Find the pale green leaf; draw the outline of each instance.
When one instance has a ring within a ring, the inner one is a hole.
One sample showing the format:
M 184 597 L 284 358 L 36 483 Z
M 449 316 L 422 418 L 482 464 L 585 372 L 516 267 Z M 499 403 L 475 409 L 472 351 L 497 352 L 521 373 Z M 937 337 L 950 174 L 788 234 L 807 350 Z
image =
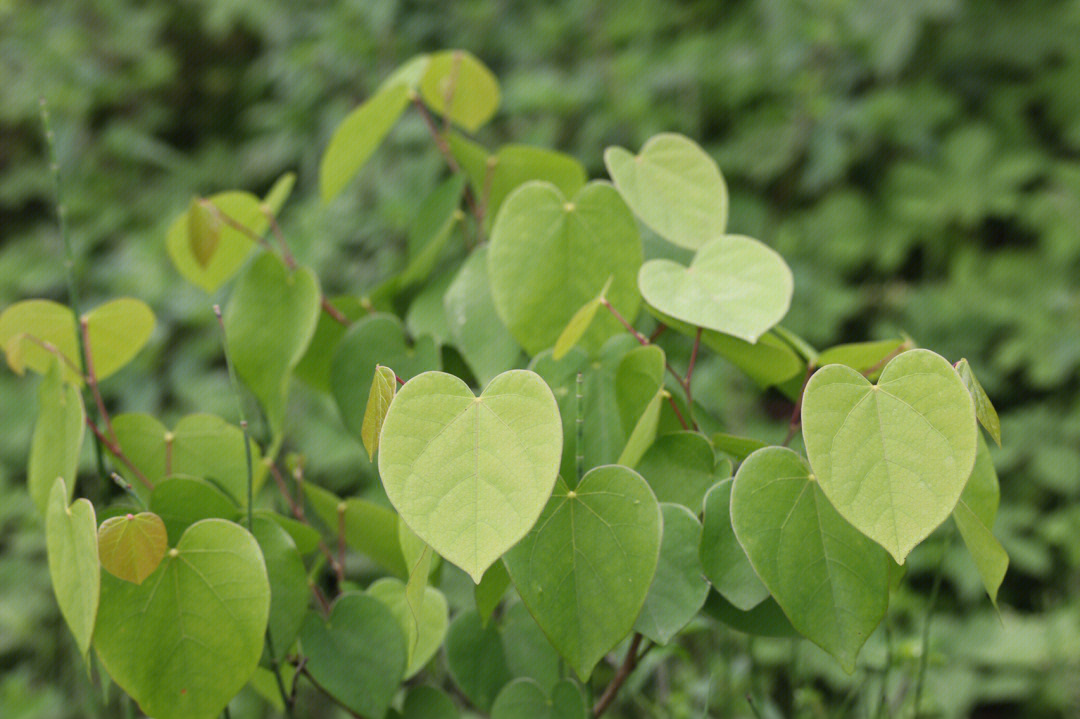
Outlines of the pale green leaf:
M 486 569 L 530 529 L 543 508 L 557 476 L 562 447 L 561 423 L 556 402 L 549 388 L 535 373 L 514 369 L 495 378 L 478 398 L 461 379 L 439 372 L 426 372 L 409 381 L 397 394 L 387 414 L 381 439 L 379 469 L 388 497 L 408 526 L 440 555 L 466 571 L 478 583 Z
M 496 78 L 487 67 L 471 54 L 463 50 L 441 51 L 431 55 L 419 84 L 419 91 L 425 102 L 433 111 L 471 132 L 475 132 L 493 116 L 498 107 L 500 94 Z
M 393 370 L 387 367 L 377 366 L 374 374 L 361 429 L 361 438 L 369 457 L 373 459 L 379 445 L 379 440 L 386 413 L 395 394 L 397 385 L 397 380 Z
M 781 320 L 788 311 L 793 291 L 793 278 L 790 270 L 780 255 L 759 241 L 739 235 L 722 235 L 702 244 L 688 268 L 668 259 L 651 260 L 642 266 L 638 278 L 641 294 L 647 303 L 662 313 L 695 326 L 713 330 L 753 343 Z
M 219 244 L 222 228 L 222 222 L 219 216 L 202 205 L 203 200 L 197 197 L 192 199 L 187 212 L 187 227 L 188 241 L 191 252 L 199 266 L 205 269 L 209 264 Z
M 43 343 L 49 343 L 76 367 L 82 367 L 74 315 L 68 307 L 50 300 L 33 299 L 19 302 L 7 307 L 0 316 L 0 345 L 4 348 L 9 366 L 20 375 L 27 367 L 40 374 L 47 373 L 56 355 L 37 343 L 20 336 L 28 335 Z M 64 381 L 81 383 L 80 376 L 64 363 Z
M 718 167 L 711 157 L 688 137 L 672 133 L 665 133 L 652 137 L 636 157 L 623 148 L 611 147 L 604 152 L 604 161 L 617 189 L 639 218 L 662 237 L 679 246 L 694 249 L 724 234 L 728 216 L 728 192 Z
M 399 579 L 386 577 L 376 581 L 367 589 L 367 593 L 384 603 L 394 615 L 406 638 L 408 660 L 405 675 L 406 680 L 418 673 L 434 656 L 443 643 L 449 624 L 449 611 L 445 596 L 434 587 L 423 587 L 422 600 L 417 611 L 410 607 L 408 596 L 408 586 Z
M 95 374 L 100 382 L 130 362 L 151 336 L 155 325 L 155 317 L 150 308 L 142 301 L 130 298 L 120 298 L 105 303 L 96 307 L 84 316 L 89 340 L 89 349 Z
M 616 463 L 631 468 L 635 468 L 643 456 L 652 445 L 656 437 L 663 403 L 671 395 L 664 389 L 660 389 L 648 403 L 629 435 L 626 443 Z
M 553 645 L 583 681 L 589 677 L 597 662 L 632 630 L 655 574 L 661 544 L 662 516 L 652 491 L 637 473 L 624 467 L 610 466 L 590 470 L 572 492 L 561 479 L 532 531 L 503 558 L 512 580 L 527 607 Z
M 569 350 L 580 341 L 588 329 L 600 308 L 612 281 L 614 276 L 610 276 L 597 297 L 585 303 L 572 317 L 557 339 L 553 348 L 552 357 L 557 361 L 564 357 Z
M 48 565 L 53 588 L 62 615 L 75 638 L 81 654 L 86 656 L 94 632 L 99 603 L 100 579 L 95 512 L 92 504 L 87 499 L 79 499 L 69 507 L 68 502 L 69 492 L 62 477 L 57 477 L 52 485 L 45 513 L 45 530 Z
M 488 270 L 495 307 L 511 333 L 531 356 L 552 346 L 575 312 L 613 277 L 607 299 L 622 316 L 632 323 L 641 303 L 636 278 L 644 256 L 639 231 L 628 208 L 610 184 L 590 182 L 569 199 L 556 187 L 548 182 L 533 181 L 520 186 L 504 202 L 491 234 Z M 580 342 L 587 351 L 595 352 L 608 337 L 626 330 L 609 312 L 595 318 Z
M 1004 548 L 994 536 L 992 530 L 997 512 L 1000 495 L 998 480 L 989 451 L 984 441 L 980 438 L 974 467 L 953 513 L 953 518 L 972 557 L 992 603 L 997 606 L 997 594 L 1008 567 L 1009 557 Z
M 977 432 L 973 402 L 959 376 L 945 359 L 927 350 L 910 350 L 889 361 L 876 386 L 856 371 L 840 365 L 828 365 L 814 374 L 806 386 L 802 411 L 803 436 L 809 459 L 822 490 L 843 517 L 863 533 L 886 548 L 898 563 L 951 514 L 971 473 L 976 454 Z
M 999 447 L 1001 446 L 1001 430 L 999 417 L 990 399 L 971 369 L 969 362 L 965 359 L 961 359 L 956 366 L 956 370 L 970 393 L 975 404 L 976 418 Z
M 57 478 L 64 478 L 67 488 L 69 502 L 74 490 L 80 453 L 86 428 L 83 400 L 78 388 L 63 381 L 63 370 L 59 359 L 54 359 L 50 368 L 38 388 L 38 415 L 34 428 L 27 465 L 27 480 L 28 490 L 40 512 L 45 516 L 51 490 Z
M 888 555 L 843 519 L 829 503 L 803 458 L 786 448 L 772 447 L 754 452 L 739 468 L 731 494 L 731 524 L 753 567 L 797 631 L 835 657 L 849 674 L 853 672 L 859 651 L 886 613 L 889 596 Z

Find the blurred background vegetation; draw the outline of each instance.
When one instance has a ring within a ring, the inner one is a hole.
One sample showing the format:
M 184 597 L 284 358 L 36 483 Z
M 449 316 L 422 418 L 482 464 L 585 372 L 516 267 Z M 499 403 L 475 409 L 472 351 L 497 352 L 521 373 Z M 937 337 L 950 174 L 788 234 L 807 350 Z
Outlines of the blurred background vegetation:
M 216 331 L 207 296 L 178 277 L 164 251 L 165 228 L 194 196 L 237 187 L 262 194 L 282 171 L 297 171 L 300 183 L 281 220 L 299 259 L 315 268 L 329 294 L 367 291 L 402 263 L 405 227 L 422 198 L 446 172 L 418 117 L 407 118 L 339 200 L 323 210 L 316 197 L 318 159 L 335 125 L 393 69 L 417 52 L 461 47 L 488 63 L 503 85 L 503 109 L 479 138 L 491 147 L 510 140 L 549 146 L 575 155 L 599 178 L 606 145 L 636 148 L 657 131 L 680 131 L 701 142 L 719 162 L 731 189 L 732 230 L 759 238 L 783 253 L 796 273 L 796 297 L 786 324 L 818 346 L 906 333 L 954 361 L 967 356 L 1001 413 L 1004 447 L 993 452 L 1004 494 L 995 530 L 1012 557 L 997 616 L 958 545 L 945 552 L 945 580 L 934 628 L 927 695 L 943 716 L 1048 717 L 1080 715 L 1080 206 L 1080 1 L 831 0 L 458 2 L 227 0 L 0 0 L 0 306 L 31 296 L 67 300 L 37 99 L 47 97 L 53 115 L 85 305 L 126 294 L 147 300 L 160 320 L 151 347 L 103 388 L 116 411 L 149 411 L 170 422 L 193 410 L 233 415 Z M 51 598 L 40 522 L 22 485 L 36 382 L 0 372 L 0 715 L 10 719 L 112 716 L 100 689 L 91 686 Z M 884 639 L 875 634 L 854 677 L 845 677 L 810 646 L 747 639 L 705 622 L 675 649 L 655 654 L 653 675 L 637 679 L 623 716 L 752 716 L 745 695 L 754 691 L 764 715 L 863 716 L 885 660 Z M 371 469 L 326 399 L 297 386 L 293 447 L 307 454 L 310 478 L 344 493 L 362 485 Z M 911 556 L 908 579 L 891 612 L 894 692 L 911 681 L 925 605 L 943 541 L 931 541 Z M 711 380 L 730 430 L 781 436 L 790 406 L 777 395 L 762 398 L 721 366 Z

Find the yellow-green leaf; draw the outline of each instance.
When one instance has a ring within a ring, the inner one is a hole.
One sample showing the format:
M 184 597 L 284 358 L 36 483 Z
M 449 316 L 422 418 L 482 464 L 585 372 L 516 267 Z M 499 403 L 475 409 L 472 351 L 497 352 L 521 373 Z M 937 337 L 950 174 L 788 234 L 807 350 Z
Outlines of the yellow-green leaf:
M 119 578 L 139 585 L 157 569 L 168 547 L 167 530 L 161 518 L 150 512 L 142 512 L 135 515 L 130 514 L 107 519 L 98 530 L 98 543 L 101 565 L 109 572 Z

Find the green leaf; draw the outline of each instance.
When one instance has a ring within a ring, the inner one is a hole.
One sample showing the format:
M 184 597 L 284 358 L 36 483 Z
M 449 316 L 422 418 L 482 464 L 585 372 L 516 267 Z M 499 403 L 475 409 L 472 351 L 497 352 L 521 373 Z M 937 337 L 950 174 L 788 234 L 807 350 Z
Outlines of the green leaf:
M 297 177 L 294 172 L 285 172 L 276 180 L 264 198 L 263 202 L 274 215 L 278 214 L 292 193 L 296 182 Z
M 787 448 L 771 447 L 754 452 L 740 467 L 731 490 L 731 515 L 734 531 L 756 572 L 794 626 L 801 633 L 837 659 L 848 674 L 853 672 L 859 650 L 886 613 L 889 596 L 888 557 L 880 548 L 846 522 L 830 504 L 804 459 Z
M 718 592 L 712 591 L 707 599 L 703 611 L 710 616 L 726 625 L 743 633 L 758 636 L 789 638 L 796 638 L 800 636 L 774 599 L 770 597 L 745 613 L 732 605 Z
M 522 601 L 514 601 L 507 606 L 504 614 L 501 618 L 502 639 L 507 665 L 514 678 L 525 677 L 533 679 L 546 691 L 550 691 L 565 672 L 562 660 Z
M 249 386 L 264 409 L 272 428 L 280 430 L 284 417 L 290 374 L 303 355 L 315 331 L 320 311 L 320 292 L 317 278 L 309 269 L 301 268 L 291 271 L 275 255 L 264 253 L 255 259 L 240 278 L 225 311 L 224 320 L 229 352 L 237 374 Z
M 152 416 L 144 414 L 124 414 L 114 417 L 112 422 L 118 441 L 125 454 L 155 487 L 169 476 L 184 475 L 206 479 L 224 492 L 232 502 L 242 506 L 246 505 L 247 470 L 243 430 L 214 415 L 204 414 L 189 415 L 181 419 L 171 432 Z M 254 466 L 254 491 L 259 491 L 265 479 L 266 469 L 262 463 L 259 447 L 250 441 Z M 120 464 L 119 471 L 133 486 L 136 493 L 146 501 L 147 490 L 128 468 Z
M 193 250 L 191 242 L 191 218 L 189 210 L 179 215 L 168 228 L 166 238 L 166 248 L 175 267 L 185 279 L 208 293 L 213 293 L 239 270 L 250 253 L 254 243 L 249 235 L 222 221 L 216 247 L 206 263 L 201 263 Z M 247 192 L 230 191 L 213 195 L 206 199 L 223 215 L 238 223 L 260 237 L 269 228 L 269 222 L 262 210 L 259 198 Z M 268 202 L 270 209 L 276 212 L 278 208 Z
M 367 589 L 367 593 L 384 603 L 394 615 L 406 638 L 407 654 L 407 668 L 403 678 L 407 679 L 418 673 L 433 657 L 443 643 L 449 624 L 449 611 L 445 596 L 435 588 L 429 586 L 423 587 L 422 598 L 418 614 L 411 609 L 407 595 L 408 586 L 399 579 L 387 577 L 376 581 Z
M 840 364 L 851 368 L 861 373 L 866 373 L 876 368 L 875 373 L 868 375 L 872 377 L 879 375 L 884 366 L 883 361 L 906 346 L 907 340 L 884 340 L 838 345 L 827 349 L 819 354 L 815 364 L 821 367 L 831 364 Z
M 639 346 L 634 338 L 624 333 L 610 338 L 601 349 L 595 359 L 590 359 L 581 348 L 573 348 L 561 361 L 554 361 L 551 350 L 546 350 L 535 357 L 529 367 L 542 377 L 551 388 L 559 405 L 564 432 L 564 450 L 561 467 L 562 477 L 576 477 L 576 454 L 578 450 L 576 432 L 577 402 L 577 374 L 582 373 L 582 400 L 585 430 L 584 435 L 584 456 L 586 469 L 615 462 L 626 443 L 626 436 L 620 421 L 612 421 L 619 413 L 616 391 L 616 373 L 623 356 L 630 350 Z
M 257 518 L 265 518 L 274 522 L 284 529 L 293 540 L 299 553 L 304 556 L 310 554 L 316 550 L 321 539 L 319 533 L 312 527 L 297 520 L 269 510 L 256 510 L 253 515 Z
M 680 247 L 695 249 L 724 234 L 728 215 L 728 192 L 718 167 L 711 157 L 688 137 L 672 133 L 662 133 L 651 138 L 636 157 L 623 148 L 609 147 L 604 154 L 605 165 L 617 189 L 638 217 L 661 236 Z
M 81 654 L 85 657 L 89 649 L 98 611 L 100 584 L 96 521 L 93 505 L 87 499 L 80 499 L 68 507 L 68 493 L 63 477 L 57 477 L 52 485 L 45 513 L 45 528 L 48 565 L 53 588 L 62 615 L 75 638 Z
M 585 719 L 587 715 L 585 702 L 578 687 L 570 680 L 563 680 L 554 688 L 552 696 L 548 696 L 536 681 L 526 678 L 518 678 L 506 685 L 499 694 L 491 709 L 491 719 Z
M 365 417 L 373 384 L 372 379 L 377 366 L 388 368 L 404 380 L 426 371 L 439 368 L 441 364 L 439 353 L 431 337 L 420 337 L 413 346 L 407 345 L 403 326 L 397 317 L 381 313 L 369 316 L 352 325 L 341 341 L 331 363 L 330 382 L 331 390 L 344 424 L 355 437 L 363 438 Z
M 404 676 L 407 654 L 405 637 L 392 611 L 375 597 L 357 593 L 344 593 L 335 601 L 328 620 L 314 612 L 309 612 L 301 628 L 300 639 L 304 656 L 308 659 L 306 668 L 312 679 L 323 690 L 354 712 L 367 717 L 378 718 L 385 715 Z
M 405 83 L 396 82 L 383 85 L 379 90 L 348 115 L 336 128 L 321 159 L 319 173 L 320 197 L 324 204 L 333 199 L 356 174 L 383 140 L 408 106 L 411 90 Z
M 378 448 L 383 423 L 387 411 L 396 391 L 397 381 L 393 370 L 387 367 L 376 366 L 361 429 L 361 439 L 372 460 Z
M 642 458 L 636 469 L 647 481 L 660 502 L 675 503 L 696 510 L 701 507 L 707 491 L 720 479 L 724 466 L 718 466 L 708 440 L 698 432 L 680 431 L 659 436 Z
M 310 483 L 304 483 L 304 494 L 321 520 L 336 534 L 338 527 L 338 507 L 344 507 L 345 538 L 348 546 L 367 555 L 385 568 L 403 578 L 408 576 L 408 569 L 398 536 L 398 516 L 391 510 L 360 498 L 350 498 L 343 501 L 327 490 Z
M 656 437 L 663 403 L 670 395 L 665 389 L 660 388 L 646 406 L 642 414 L 630 433 L 625 446 L 616 463 L 633 469 L 652 445 Z
M 156 484 L 154 490 L 150 493 L 149 510 L 159 517 L 165 526 L 170 544 L 176 544 L 188 527 L 198 521 L 210 518 L 219 518 L 234 521 L 239 517 L 239 510 L 234 500 L 212 484 L 201 478 L 183 475 L 175 475 Z
M 768 446 L 765 442 L 752 438 L 741 437 L 723 433 L 716 433 L 712 435 L 712 443 L 716 450 L 730 455 L 735 461 L 740 462 L 756 450 Z
M 927 350 L 911 350 L 896 357 L 885 367 L 876 386 L 856 371 L 838 364 L 824 367 L 812 376 L 805 390 L 802 412 L 803 434 L 809 460 L 822 490 L 843 517 L 862 532 L 888 550 L 898 563 L 952 512 L 969 477 L 975 460 L 977 433 L 973 402 L 958 375 L 944 358 Z
M 63 369 L 59 359 L 54 359 L 50 368 L 38 388 L 38 416 L 34 427 L 27 467 L 28 491 L 42 515 L 46 514 L 52 488 L 57 478 L 63 478 L 68 488 L 68 501 L 72 496 L 76 479 L 80 452 L 85 432 L 85 412 L 81 394 L 76 387 L 63 381 Z
M 580 341 L 590 326 L 603 302 L 614 276 L 610 276 L 597 297 L 584 304 L 572 317 L 557 339 L 553 349 L 552 357 L 557 361 L 564 357 L 569 350 Z
M 130 298 L 119 298 L 98 306 L 85 315 L 92 362 L 97 379 L 103 381 L 130 362 L 151 336 L 155 325 L 155 315 L 144 302 Z
M 972 557 L 992 603 L 997 607 L 997 594 L 1008 567 L 1010 557 L 991 531 L 996 517 L 1000 495 L 998 480 L 989 451 L 984 441 L 980 438 L 974 467 L 953 513 L 953 518 Z
M 454 682 L 471 703 L 484 712 L 490 711 L 493 702 L 502 687 L 511 680 L 499 632 L 494 623 L 484 625 L 475 611 L 471 610 L 457 615 L 451 623 L 446 638 L 445 646 L 448 669 Z
M 704 498 L 703 530 L 699 551 L 700 560 L 706 577 L 715 589 L 738 610 L 745 612 L 751 610 L 769 597 L 769 592 L 759 578 L 737 538 L 732 525 L 730 504 L 733 480 L 727 479 L 716 484 Z
M 557 475 L 562 447 L 561 422 L 552 392 L 539 376 L 526 370 L 512 370 L 496 377 L 478 398 L 459 378 L 440 372 L 426 372 L 409 381 L 398 393 L 387 414 L 380 447 L 379 469 L 388 497 L 407 525 L 440 555 L 466 571 L 477 584 L 488 567 L 528 532 L 543 508 Z
M 553 645 L 582 679 L 587 680 L 597 662 L 630 632 L 643 605 L 656 569 L 661 543 L 662 517 L 654 495 L 640 475 L 625 467 L 609 466 L 590 470 L 572 492 L 561 479 L 532 531 L 504 557 L 510 576 L 527 607 Z
M 56 354 L 20 336 L 28 335 L 53 346 L 76 367 L 82 367 L 74 315 L 67 306 L 49 300 L 33 299 L 19 302 L 7 307 L 0 316 L 0 344 L 4 349 L 8 363 L 12 370 L 21 375 L 27 367 L 40 374 L 47 374 Z M 64 381 L 81 383 L 81 378 L 64 363 Z
M 503 563 L 498 560 L 486 570 L 480 582 L 475 586 L 474 595 L 477 611 L 485 625 L 490 619 L 495 609 L 503 598 L 510 583 L 510 579 Z
M 443 305 L 451 339 L 480 383 L 485 384 L 506 369 L 518 363 L 522 350 L 497 314 L 492 295 L 488 271 L 488 250 L 486 246 L 474 250 L 463 264 L 444 294 Z
M 168 548 L 167 530 L 161 519 L 150 511 L 106 519 L 98 529 L 98 550 L 101 566 L 113 575 L 126 581 L 140 584 L 157 569 Z
M 290 535 L 275 522 L 266 517 L 255 517 L 252 527 L 252 533 L 258 543 L 264 559 L 270 587 L 270 607 L 268 623 L 268 630 L 277 658 L 284 657 L 294 642 L 304 621 L 308 606 L 310 594 L 306 572 L 303 561 Z
M 704 577 L 697 549 L 702 539 L 702 525 L 688 508 L 675 504 L 661 504 L 663 519 L 663 535 L 657 568 L 640 614 L 633 628 L 658 644 L 667 644 L 675 634 L 689 623 L 702 607 L 709 592 L 709 585 Z
M 535 180 L 518 187 L 505 201 L 491 233 L 488 270 L 495 307 L 511 333 L 531 356 L 552 346 L 575 312 L 587 301 L 595 297 L 613 276 L 607 299 L 631 323 L 637 315 L 640 299 L 636 278 L 644 256 L 639 231 L 629 210 L 612 186 L 598 182 L 588 183 L 569 200 L 555 185 Z M 580 343 L 589 352 L 597 350 L 606 339 L 625 330 L 609 312 L 595 319 Z
M 1001 447 L 1001 434 L 1000 421 L 997 412 L 982 386 L 972 371 L 969 362 L 965 359 L 961 359 L 956 366 L 956 370 L 973 399 L 977 419 L 994 440 L 997 445 Z
M 422 685 L 411 688 L 405 698 L 401 715 L 401 719 L 459 719 L 460 713 L 457 707 L 447 694 L 431 686 Z
M 646 345 L 630 350 L 621 360 L 616 371 L 616 398 L 619 410 L 619 417 L 625 432 L 629 435 L 638 423 L 646 409 L 663 386 L 666 357 L 664 351 L 657 345 Z
M 408 231 L 407 240 L 409 259 L 405 269 L 398 277 L 399 286 L 403 289 L 424 281 L 428 278 L 444 255 L 444 249 L 454 230 L 460 226 L 464 216 L 459 208 L 466 179 L 461 175 L 454 175 L 441 184 L 424 200 L 413 219 Z
M 448 289 L 458 273 L 461 264 L 450 263 L 448 267 L 424 285 L 410 304 L 405 317 L 405 325 L 411 335 L 415 337 L 430 335 L 438 347 L 447 344 L 451 337 L 451 330 L 444 305 L 444 298 Z M 495 317 L 494 308 L 490 301 L 489 289 L 487 302 L 490 308 L 489 317 Z M 509 335 L 503 327 L 502 334 L 509 339 Z M 513 343 L 518 352 L 521 350 Z M 503 365 L 500 369 L 504 369 L 508 365 Z
M 303 357 L 294 369 L 294 376 L 322 392 L 331 393 L 331 363 L 340 343 L 348 328 L 323 309 L 320 313 L 315 332 Z M 348 296 L 335 297 L 329 301 L 351 324 L 369 314 L 359 298 Z
M 638 282 L 644 300 L 662 313 L 695 326 L 713 330 L 753 343 L 783 318 L 789 309 L 793 288 L 793 278 L 790 270 L 780 255 L 759 241 L 739 235 L 724 235 L 703 243 L 688 268 L 668 259 L 650 260 L 641 267 Z
M 104 573 L 101 578 L 101 600 L 94 643 L 103 665 L 115 682 L 136 700 L 143 712 L 158 719 L 214 719 L 253 675 L 262 652 L 270 602 L 270 589 L 261 553 L 255 539 L 240 526 L 220 519 L 207 519 L 192 525 L 151 576 L 139 586 Z
M 499 104 L 499 88 L 496 78 L 487 67 L 471 54 L 461 49 L 434 53 L 430 57 L 425 71 L 419 83 L 419 91 L 425 102 L 433 111 L 471 132 L 475 132 L 493 116 Z
M 222 223 L 220 217 L 203 206 L 201 198 L 194 197 L 189 205 L 187 213 L 187 224 L 188 242 L 193 256 L 200 267 L 205 269 L 209 264 L 220 242 Z

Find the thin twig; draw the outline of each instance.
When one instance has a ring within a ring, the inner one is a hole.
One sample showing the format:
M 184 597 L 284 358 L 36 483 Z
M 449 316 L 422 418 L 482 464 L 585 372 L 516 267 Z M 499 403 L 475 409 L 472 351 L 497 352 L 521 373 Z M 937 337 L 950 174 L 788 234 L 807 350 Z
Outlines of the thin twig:
M 667 325 L 660 323 L 650 336 L 649 338 L 650 342 L 654 342 L 667 330 Z
M 86 423 L 97 439 L 114 457 L 128 468 L 151 492 L 155 486 L 134 464 L 123 452 L 120 446 L 108 438 L 97 425 L 90 416 L 86 416 Z
M 99 389 L 90 346 L 88 330 L 88 321 L 86 317 L 81 317 L 79 321 L 80 332 L 83 338 L 86 371 L 85 378 L 106 428 L 114 444 L 116 443 L 116 436 L 111 423 L 111 419 L 105 407 L 103 399 Z
M 439 129 L 430 112 L 418 95 L 414 93 L 412 97 L 413 104 L 417 108 L 448 167 L 454 174 L 463 172 L 447 142 L 444 135 Z M 464 189 L 465 199 L 479 226 L 482 227 L 484 218 L 484 212 L 467 182 Z
M 808 364 L 803 382 L 802 384 L 789 421 L 788 431 L 781 446 L 788 446 L 798 431 L 801 423 L 801 410 L 806 387 L 815 369 L 814 364 Z
M 592 715 L 594 719 L 601 716 L 608 709 L 615 699 L 620 689 L 641 660 L 653 645 L 647 647 L 639 653 L 639 649 L 644 636 L 640 633 L 635 633 L 628 648 L 623 661 L 610 682 L 593 708 Z
M 919 719 L 921 702 L 929 656 L 929 646 L 931 625 L 944 574 L 944 565 L 947 554 L 955 534 L 955 524 L 950 523 L 950 530 L 947 538 L 944 542 L 936 569 L 929 599 L 924 618 L 920 653 L 914 695 L 913 715 L 914 719 Z

